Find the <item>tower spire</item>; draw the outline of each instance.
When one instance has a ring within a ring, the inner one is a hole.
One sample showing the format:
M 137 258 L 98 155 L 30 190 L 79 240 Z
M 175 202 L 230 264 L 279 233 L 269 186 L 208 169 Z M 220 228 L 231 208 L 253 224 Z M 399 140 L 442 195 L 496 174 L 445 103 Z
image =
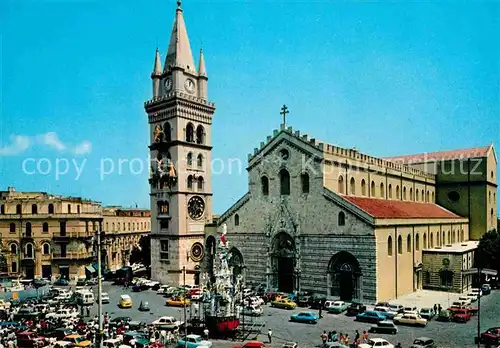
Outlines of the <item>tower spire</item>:
M 177 5 L 176 14 L 172 30 L 164 68 L 166 70 L 174 66 L 195 71 L 195 67 L 191 49 L 184 20 L 182 7 L 181 6 L 181 1 L 177 1 Z
M 200 49 L 199 65 L 198 70 L 199 76 L 202 76 L 206 77 L 207 75 L 205 64 L 204 56 L 203 51 L 203 49 Z
M 160 76 L 162 73 L 161 61 L 160 54 L 158 47 L 157 46 L 155 55 L 154 68 L 152 74 L 152 76 Z

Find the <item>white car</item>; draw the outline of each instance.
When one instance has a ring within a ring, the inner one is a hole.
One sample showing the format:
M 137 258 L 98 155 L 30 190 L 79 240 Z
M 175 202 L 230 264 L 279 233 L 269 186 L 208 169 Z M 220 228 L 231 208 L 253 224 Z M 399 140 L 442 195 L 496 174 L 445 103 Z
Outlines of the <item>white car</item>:
M 388 308 L 392 311 L 397 313 L 402 312 L 404 307 L 402 305 L 398 304 L 389 304 Z
M 464 305 L 471 305 L 472 301 L 472 299 L 468 296 L 460 296 L 459 299 L 459 301 L 462 301 Z
M 479 299 L 478 298 L 477 294 L 471 292 L 467 294 L 467 297 L 472 301 L 470 302 L 475 302 Z
M 387 319 L 393 319 L 398 313 L 391 310 L 390 308 L 381 306 L 376 306 L 373 310 L 381 313 L 386 316 Z
M 151 288 L 152 288 L 159 285 L 160 283 L 157 281 L 153 281 L 149 280 L 149 281 L 144 282 L 145 285 Z
M 403 313 L 409 313 L 418 314 L 418 310 L 417 307 L 406 306 L 408 307 L 403 307 L 402 312 Z
M 104 292 L 102 293 L 101 294 L 101 300 L 103 304 L 107 304 L 110 303 L 110 298 L 108 294 Z M 95 300 L 98 301 L 98 298 Z
M 76 311 L 71 310 L 71 309 L 64 308 L 57 311 L 58 312 L 49 313 L 46 315 L 46 319 L 73 319 L 77 317 L 78 317 L 78 312 Z
M 471 293 L 473 293 L 477 295 L 479 297 L 483 296 L 482 295 L 482 291 L 481 290 L 477 288 L 473 288 L 472 290 L 471 288 Z
M 162 295 L 166 292 L 169 287 L 168 285 L 161 285 L 157 291 L 157 294 Z
M 201 301 L 199 300 L 203 299 L 204 293 L 200 291 L 201 292 L 199 292 L 195 294 L 191 295 L 191 301 Z
M 165 316 L 164 316 L 152 322 L 153 327 L 154 326 L 159 326 L 174 329 L 174 328 L 178 328 L 183 325 L 184 325 L 184 322 L 182 322 L 173 317 Z
M 402 313 L 393 318 L 394 325 L 395 324 L 413 325 L 420 326 L 424 326 L 424 328 L 427 324 L 427 319 L 423 318 L 418 314 L 408 313 Z
M 244 303 L 245 305 L 249 305 L 260 306 L 264 304 L 265 302 L 262 298 L 255 296 L 250 296 L 252 297 L 247 297 L 244 299 Z
M 387 340 L 380 338 L 368 338 L 367 343 L 363 343 L 358 345 L 358 348 L 376 348 L 380 347 L 387 348 L 394 348 L 394 345 L 387 341 Z
M 260 306 L 256 306 L 252 305 L 251 306 L 247 306 L 242 309 L 242 314 L 246 316 L 259 316 L 263 314 L 263 310 Z

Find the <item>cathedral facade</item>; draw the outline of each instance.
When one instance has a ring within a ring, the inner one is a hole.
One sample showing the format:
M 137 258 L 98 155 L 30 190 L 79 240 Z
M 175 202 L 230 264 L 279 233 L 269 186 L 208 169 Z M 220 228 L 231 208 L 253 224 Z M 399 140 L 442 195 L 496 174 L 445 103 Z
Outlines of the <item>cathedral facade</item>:
M 492 145 L 471 149 L 383 159 L 318 141 L 283 124 L 248 156 L 248 192 L 218 218 L 213 217 L 210 177 L 211 125 L 215 105 L 207 99 L 207 76 L 203 54 L 200 52 L 199 67 L 195 69 L 180 6 L 178 7 L 165 64 L 162 70 L 158 51 L 153 72 L 153 99 L 145 103 L 150 125 L 150 153 L 154 161 L 151 169 L 152 247 L 152 274 L 156 279 L 168 284 L 185 282 L 200 283 L 200 271 L 212 277 L 216 248 L 223 229 L 227 228 L 227 239 L 231 246 L 231 262 L 235 275 L 242 275 L 247 285 L 265 284 L 266 288 L 287 292 L 310 291 L 349 301 L 373 302 L 392 299 L 422 288 L 447 289 L 467 289 L 472 279 L 462 271 L 470 270 L 476 240 L 496 225 L 497 208 L 496 203 L 496 156 Z M 459 255 L 453 258 L 443 257 L 442 265 L 427 267 L 423 261 L 426 251 L 445 250 Z

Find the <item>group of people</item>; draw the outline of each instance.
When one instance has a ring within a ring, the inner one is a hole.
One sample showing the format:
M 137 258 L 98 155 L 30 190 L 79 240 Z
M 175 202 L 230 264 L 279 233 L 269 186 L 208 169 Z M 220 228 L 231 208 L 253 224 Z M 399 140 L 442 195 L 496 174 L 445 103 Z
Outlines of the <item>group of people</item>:
M 338 333 L 336 330 L 327 332 L 326 329 L 320 336 L 321 339 L 324 345 L 328 342 L 339 342 L 348 346 L 352 343 L 353 345 L 357 345 L 363 343 L 367 343 L 368 337 L 368 332 L 363 330 L 362 336 L 356 329 L 351 343 L 351 339 L 348 333 Z

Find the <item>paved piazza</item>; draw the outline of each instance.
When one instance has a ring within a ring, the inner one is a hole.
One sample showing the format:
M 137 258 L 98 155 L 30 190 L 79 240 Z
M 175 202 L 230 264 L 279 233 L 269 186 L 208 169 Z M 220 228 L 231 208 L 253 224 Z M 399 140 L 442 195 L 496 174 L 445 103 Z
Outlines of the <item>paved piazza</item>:
M 295 341 L 299 343 L 301 348 L 318 346 L 320 342 L 320 333 L 324 330 L 331 331 L 346 332 L 352 337 L 356 329 L 361 332 L 369 328 L 371 324 L 354 322 L 352 318 L 342 315 L 333 315 L 326 313 L 317 325 L 300 324 L 288 322 L 290 315 L 297 311 L 290 311 L 265 307 L 263 316 L 256 320 L 266 323 L 262 334 L 257 339 L 267 343 L 266 329 L 271 328 L 273 332 L 273 342 L 270 347 L 279 348 L 284 341 Z M 107 311 L 111 318 L 118 316 L 130 316 L 135 320 L 139 320 L 149 323 L 161 316 L 175 316 L 182 320 L 182 309 L 165 306 L 165 298 L 151 290 L 135 293 L 118 286 L 114 286 L 109 283 L 105 282 L 102 289 L 110 295 L 111 303 L 103 305 L 103 313 Z M 399 326 L 399 332 L 396 336 L 375 334 L 370 337 L 384 337 L 394 344 L 400 342 L 405 347 L 409 347 L 414 338 L 424 336 L 435 338 L 439 348 L 475 347 L 474 342 L 477 324 L 477 315 L 472 320 L 465 324 L 436 322 L 432 320 L 426 328 L 419 328 Z M 500 291 L 493 291 L 490 295 L 484 296 L 481 300 L 482 313 L 481 318 L 481 331 L 493 326 L 500 326 Z M 134 302 L 134 308 L 129 310 L 117 308 L 118 296 L 125 293 L 130 294 Z M 215 348 L 230 348 L 238 342 L 218 341 L 212 341 Z M 151 312 L 141 312 L 137 311 L 140 301 L 149 301 Z M 436 297 L 440 300 L 443 307 L 447 305 L 442 293 L 436 293 Z M 426 298 L 433 293 L 424 292 Z M 97 306 L 93 306 L 93 313 L 97 311 Z M 409 303 L 406 298 L 405 303 Z

